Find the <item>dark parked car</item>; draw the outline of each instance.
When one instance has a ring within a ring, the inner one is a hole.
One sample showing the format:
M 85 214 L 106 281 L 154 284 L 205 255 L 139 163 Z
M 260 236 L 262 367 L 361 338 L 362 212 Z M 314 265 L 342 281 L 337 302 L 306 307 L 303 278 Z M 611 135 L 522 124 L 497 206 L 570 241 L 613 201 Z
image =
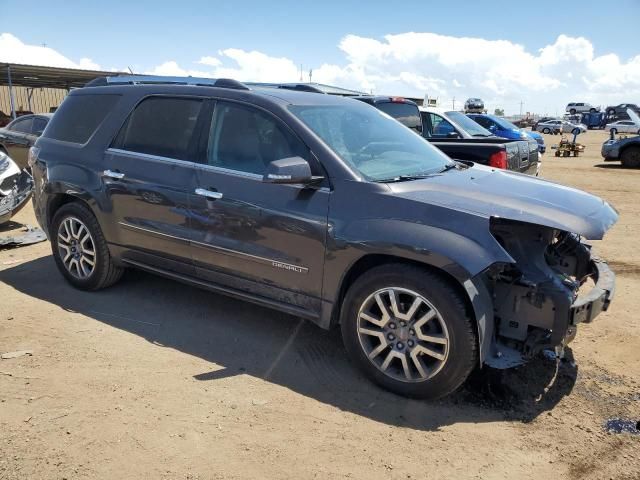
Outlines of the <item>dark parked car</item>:
M 386 113 L 400 122 L 409 128 L 422 134 L 422 124 L 417 104 L 410 100 L 400 97 L 362 95 L 364 96 L 356 96 L 352 98 L 362 101 L 371 105 Z
M 627 110 L 630 109 L 636 113 L 640 113 L 640 108 L 635 104 L 626 103 L 624 104 L 620 104 L 616 106 L 608 106 L 605 111 L 607 115 L 628 118 Z
M 602 146 L 601 153 L 605 161 L 620 161 L 623 167 L 630 168 L 640 168 L 640 136 L 634 136 L 620 139 L 612 138 L 604 142 Z
M 448 394 L 462 384 L 473 369 L 485 364 L 506 368 L 523 362 L 543 349 L 560 347 L 575 337 L 577 327 L 607 309 L 614 289 L 614 275 L 580 238 L 600 239 L 617 219 L 616 211 L 601 199 L 575 189 L 494 168 L 456 162 L 398 122 L 359 100 L 280 89 L 253 89 L 229 80 L 210 81 L 210 86 L 160 84 L 116 85 L 127 80 L 116 77 L 105 86 L 75 89 L 67 97 L 29 156 L 37 186 L 33 202 L 38 221 L 49 236 L 56 265 L 64 277 L 78 289 L 99 290 L 119 280 L 125 267 L 135 267 L 309 319 L 324 328 L 340 325 L 347 352 L 372 380 L 399 394 L 432 398 Z M 587 277 L 596 282 L 591 291 L 577 293 Z
M 446 111 L 442 109 L 420 107 L 423 124 L 423 136 L 452 158 L 471 161 L 495 167 L 538 176 L 540 164 L 537 141 L 532 139 L 516 140 L 496 137 L 493 133 L 469 118 L 463 113 L 455 111 Z
M 14 120 L 5 127 L 0 129 L 0 151 L 3 151 L 13 159 L 21 169 L 27 167 L 28 152 L 30 147 L 34 144 L 36 139 L 42 134 L 52 115 L 50 114 L 31 114 L 22 116 Z

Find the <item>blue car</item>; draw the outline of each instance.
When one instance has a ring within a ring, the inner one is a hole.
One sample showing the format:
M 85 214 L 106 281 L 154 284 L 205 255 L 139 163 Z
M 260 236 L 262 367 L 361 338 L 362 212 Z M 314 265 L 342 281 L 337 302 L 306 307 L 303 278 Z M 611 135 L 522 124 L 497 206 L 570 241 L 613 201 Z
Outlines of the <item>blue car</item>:
M 546 149 L 544 142 L 544 138 L 539 133 L 531 131 L 526 131 L 520 128 L 503 118 L 488 114 L 468 114 L 467 116 L 472 119 L 495 135 L 504 138 L 516 140 L 528 139 L 533 138 L 538 144 L 538 149 L 541 154 L 545 153 Z

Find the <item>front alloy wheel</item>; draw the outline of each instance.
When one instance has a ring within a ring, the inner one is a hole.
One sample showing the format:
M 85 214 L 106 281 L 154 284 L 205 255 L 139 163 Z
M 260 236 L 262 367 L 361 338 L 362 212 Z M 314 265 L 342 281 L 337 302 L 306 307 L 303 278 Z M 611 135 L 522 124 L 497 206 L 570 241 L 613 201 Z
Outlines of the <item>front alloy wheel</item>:
M 340 317 L 343 340 L 349 356 L 369 378 L 384 388 L 400 395 L 432 399 L 444 396 L 456 390 L 477 365 L 477 327 L 468 312 L 463 291 L 440 273 L 415 265 L 393 263 L 377 266 L 362 274 L 350 287 L 345 297 Z
M 414 291 L 403 288 L 393 287 L 376 291 L 366 299 L 359 310 L 358 319 L 358 336 L 361 346 L 374 366 L 387 375 L 401 382 L 412 382 L 428 380 L 440 371 L 446 362 L 449 352 L 449 336 L 446 326 L 439 312 L 425 297 Z
M 94 240 L 86 226 L 78 218 L 69 216 L 65 218 L 59 226 L 57 236 L 57 244 L 62 262 L 69 273 L 79 279 L 86 279 L 92 274 L 95 268 L 96 253 Z

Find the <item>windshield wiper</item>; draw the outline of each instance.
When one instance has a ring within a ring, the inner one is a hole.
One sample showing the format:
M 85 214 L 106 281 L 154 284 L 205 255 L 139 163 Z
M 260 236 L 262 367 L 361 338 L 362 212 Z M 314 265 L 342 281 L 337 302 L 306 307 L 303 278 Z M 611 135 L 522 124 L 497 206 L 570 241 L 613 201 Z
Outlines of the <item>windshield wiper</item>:
M 423 173 L 407 175 L 400 175 L 393 177 L 385 179 L 376 180 L 376 183 L 390 183 L 407 181 L 423 179 L 428 178 L 439 175 L 453 169 L 465 169 L 469 166 L 459 162 L 454 161 L 445 165 L 441 170 L 435 172 L 429 173 Z
M 435 173 L 423 174 L 401 175 L 385 179 L 376 180 L 375 183 L 390 183 L 417 180 L 431 177 L 440 173 L 441 172 L 433 172 Z
M 453 169 L 459 168 L 463 168 L 463 166 L 463 165 L 456 162 L 452 162 L 444 166 L 438 173 L 443 173 Z M 465 165 L 464 165 L 465 168 L 467 166 Z

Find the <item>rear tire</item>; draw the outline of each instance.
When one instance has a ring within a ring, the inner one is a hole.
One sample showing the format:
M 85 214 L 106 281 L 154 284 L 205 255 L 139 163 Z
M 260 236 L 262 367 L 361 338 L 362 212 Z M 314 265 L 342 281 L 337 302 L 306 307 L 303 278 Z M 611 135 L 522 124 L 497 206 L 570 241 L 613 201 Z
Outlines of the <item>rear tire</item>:
M 627 149 L 622 152 L 621 159 L 621 163 L 623 167 L 628 168 L 640 168 L 640 147 L 633 147 Z
M 542 131 L 543 134 L 550 134 L 551 132 L 552 131 L 548 128 L 543 128 Z
M 609 115 L 613 115 L 615 114 L 615 110 L 613 109 L 611 109 L 607 111 L 608 116 Z
M 611 128 L 610 131 L 611 134 L 616 135 L 617 133 L 617 129 L 615 128 Z
M 55 214 L 52 221 L 50 234 L 52 250 L 57 267 L 69 283 L 78 289 L 92 291 L 103 289 L 117 282 L 122 276 L 124 269 L 115 265 L 110 255 L 106 241 L 97 220 L 89 208 L 83 204 L 74 202 L 63 205 Z
M 575 115 L 576 114 L 576 110 L 575 109 L 571 109 L 570 112 L 571 115 Z
M 403 396 L 432 399 L 450 394 L 462 385 L 477 364 L 477 339 L 473 322 L 466 312 L 464 301 L 455 289 L 436 274 L 418 267 L 399 264 L 390 264 L 373 268 L 364 274 L 351 286 L 345 298 L 341 315 L 341 327 L 343 339 L 348 355 L 370 379 L 382 387 Z

